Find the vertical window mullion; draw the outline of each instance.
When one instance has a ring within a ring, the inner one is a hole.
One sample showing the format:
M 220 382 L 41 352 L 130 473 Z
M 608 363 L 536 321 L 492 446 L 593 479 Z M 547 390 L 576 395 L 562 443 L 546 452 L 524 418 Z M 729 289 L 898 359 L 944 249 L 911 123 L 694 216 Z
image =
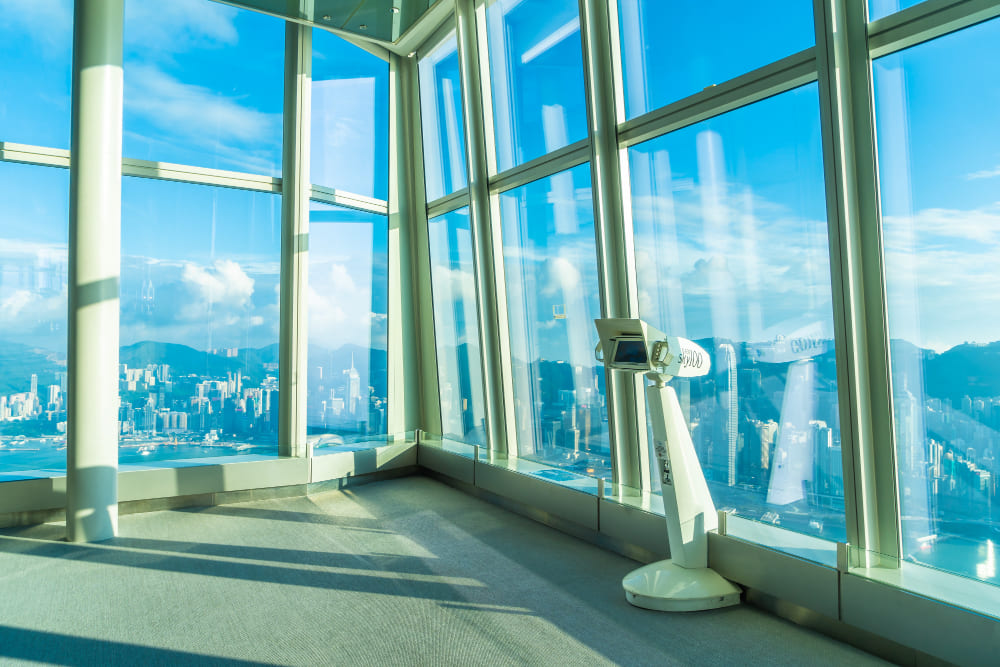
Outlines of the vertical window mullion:
M 874 136 L 873 96 L 863 3 L 846 0 L 817 0 L 815 4 L 818 62 L 830 237 L 838 380 L 841 385 L 840 404 L 848 543 L 859 548 L 866 565 L 894 565 L 900 556 L 898 497 L 895 463 L 884 270 Z
M 638 317 L 638 297 L 634 259 L 634 246 L 631 227 L 625 224 L 617 132 L 618 110 L 622 87 L 616 84 L 615 51 L 612 40 L 611 13 L 609 0 L 580 0 L 579 4 L 592 167 L 591 171 L 602 312 L 603 317 Z M 642 375 L 605 370 L 614 483 L 636 488 L 643 484 L 642 455 L 645 450 L 645 429 L 640 430 L 639 403 L 637 396 L 645 382 Z

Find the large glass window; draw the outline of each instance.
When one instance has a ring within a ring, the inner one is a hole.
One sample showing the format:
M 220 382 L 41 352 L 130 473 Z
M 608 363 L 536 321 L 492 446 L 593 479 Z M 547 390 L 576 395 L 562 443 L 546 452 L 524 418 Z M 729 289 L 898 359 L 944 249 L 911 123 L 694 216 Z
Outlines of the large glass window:
M 73 6 L 72 0 L 0 0 L 0 140 L 69 149 L 70 137 L 70 106 Z
M 660 330 L 693 340 L 709 352 L 713 368 L 706 377 L 673 380 L 716 506 L 740 515 L 833 540 L 845 539 L 843 486 L 818 94 L 817 85 L 809 85 L 652 140 L 629 150 L 641 317 Z
M 311 154 L 311 181 L 316 184 L 384 200 L 388 198 L 389 67 L 387 62 L 324 30 L 313 29 Z
M 66 372 L 68 170 L 13 164 L 0 162 L 0 271 L 0 480 L 31 476 L 47 476 L 66 470 L 65 441 L 67 376 Z
M 309 316 L 308 405 L 307 423 L 311 441 L 316 448 L 343 448 L 387 433 L 387 384 L 388 223 L 385 216 L 312 202 L 310 214 L 308 309 Z
M 284 22 L 275 18 L 213 2 L 157 2 L 153 0 L 127 0 L 125 13 L 124 46 L 124 153 L 125 157 L 278 176 L 281 170 L 284 51 Z
M 443 437 L 472 444 L 486 445 L 484 398 L 479 343 L 479 335 L 469 211 L 467 207 L 429 220 L 429 229 L 435 329 Z
M 626 116 L 631 118 L 678 100 L 810 47 L 815 43 L 812 3 L 799 0 L 768 4 L 766 10 L 757 4 L 734 0 L 710 2 L 665 2 L 661 0 L 618 0 L 623 71 L 625 86 Z
M 1000 356 L 1000 189 L 1000 129 L 995 118 L 1000 102 L 1000 89 L 982 82 L 1000 80 L 1000 21 L 995 20 L 876 60 L 874 70 L 878 147 L 896 445 L 905 559 L 1000 584 L 996 569 L 1000 506 L 997 501 L 997 458 L 1000 453 L 1000 374 L 993 369 Z
M 432 201 L 466 187 L 467 181 L 460 77 L 456 38 L 453 32 L 443 43 L 420 60 L 419 69 L 426 191 L 426 201 Z
M 509 315 L 517 442 L 520 455 L 592 475 L 610 479 L 610 452 L 605 399 L 604 370 L 594 356 L 596 333 L 593 320 L 601 316 L 589 165 L 585 164 L 501 194 L 500 199 L 504 265 Z
M 120 360 L 120 462 L 131 463 L 239 454 L 277 453 L 278 423 L 278 348 L 280 249 L 280 197 L 270 194 L 127 177 L 123 181 Z
M 523 2 L 519 0 L 494 0 L 487 5 L 486 12 L 498 170 L 505 170 L 585 138 L 587 134 L 582 52 L 577 0 L 551 0 L 547 2 Z

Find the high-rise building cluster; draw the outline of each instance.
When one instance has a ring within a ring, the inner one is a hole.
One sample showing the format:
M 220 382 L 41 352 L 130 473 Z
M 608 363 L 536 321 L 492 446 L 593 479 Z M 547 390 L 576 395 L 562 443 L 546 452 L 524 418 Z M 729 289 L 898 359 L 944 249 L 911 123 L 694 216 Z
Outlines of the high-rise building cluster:
M 310 380 L 308 429 L 314 434 L 327 433 L 367 435 L 381 433 L 385 431 L 387 402 L 385 396 L 379 396 L 374 386 L 364 386 L 360 372 L 356 367 L 353 353 L 349 368 L 329 371 L 324 375 L 324 366 L 315 367 Z
M 226 372 L 226 378 L 209 379 L 193 376 L 174 378 L 169 364 L 150 364 L 135 369 L 122 364 L 120 368 L 120 385 L 119 430 L 124 442 L 144 443 L 154 438 L 165 437 L 174 441 L 192 442 L 196 441 L 211 444 L 250 439 L 272 441 L 276 438 L 278 414 L 278 380 L 270 375 L 253 382 L 239 370 Z
M 65 432 L 66 406 L 65 401 L 67 386 L 67 373 L 57 372 L 53 374 L 54 382 L 45 386 L 44 393 L 40 394 L 38 374 L 34 373 L 30 376 L 30 389 L 26 392 L 18 392 L 0 396 L 0 424 L 18 422 L 25 432 L 19 434 L 39 436 Z M 0 432 L 11 432 L 10 428 Z

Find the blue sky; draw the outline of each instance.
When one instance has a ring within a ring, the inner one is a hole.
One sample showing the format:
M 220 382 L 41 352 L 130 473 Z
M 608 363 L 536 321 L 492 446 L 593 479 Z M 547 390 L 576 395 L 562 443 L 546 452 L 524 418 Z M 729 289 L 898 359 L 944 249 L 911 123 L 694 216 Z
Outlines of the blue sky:
M 714 118 L 630 149 L 632 204 L 640 290 L 640 311 L 660 328 L 691 338 L 721 337 L 737 341 L 764 342 L 817 323 L 827 337 L 832 336 L 832 312 L 820 136 L 817 86 L 813 84 Z
M 205 0 L 127 0 L 125 30 L 124 153 L 127 157 L 281 176 L 284 21 Z M 277 195 L 132 178 L 123 179 L 122 343 L 160 339 L 205 348 L 259 346 L 277 343 L 280 201 Z M 39 288 L 10 267 L 20 264 L 29 272 L 50 275 L 53 260 L 64 267 L 68 206 L 68 174 L 65 170 L 0 163 L 0 194 L 6 206 L 0 216 L 0 256 L 6 272 L 0 283 L 0 338 L 14 337 L 55 349 L 65 349 L 64 333 L 49 326 L 52 321 L 65 321 L 65 286 Z M 0 0 L 0 140 L 68 149 L 73 2 L 69 0 Z M 388 160 L 388 63 L 325 32 L 315 37 L 315 86 L 340 85 L 319 110 L 335 120 L 314 126 L 313 154 L 320 184 L 368 196 L 387 197 Z M 385 236 L 384 217 L 374 223 L 362 214 L 347 215 L 356 221 L 339 224 L 340 268 L 350 271 L 357 291 L 350 304 L 366 303 L 336 334 L 326 333 L 324 343 L 384 344 L 384 298 L 372 300 L 372 252 L 385 252 L 385 242 L 372 241 L 372 229 Z M 355 239 L 354 229 L 367 229 L 367 239 Z M 381 321 L 370 312 L 373 305 L 382 311 Z M 318 269 L 331 260 L 317 255 Z M 153 307 L 142 299 L 153 293 Z
M 125 81 L 124 154 L 129 157 L 275 175 L 280 175 L 281 159 L 284 22 L 279 19 L 199 0 L 164 3 L 130 0 L 126 4 L 124 77 Z
M 982 82 L 1000 80 L 1000 22 L 993 21 L 876 61 L 874 68 L 892 334 L 940 350 L 967 340 L 983 342 L 1000 339 L 1000 272 L 996 271 L 1000 224 L 1000 126 L 994 120 L 1000 89 Z M 268 174 L 280 174 L 282 21 L 212 2 L 183 0 L 167 3 L 131 0 L 127 3 L 125 155 Z M 808 271 L 808 281 L 778 280 L 780 272 L 761 277 L 760 285 L 775 284 L 767 307 L 790 314 L 763 318 L 761 331 L 768 331 L 804 304 L 822 309 L 822 242 L 826 215 L 821 189 L 816 95 L 800 91 L 785 95 L 795 103 L 765 101 L 632 150 L 632 154 L 668 149 L 670 170 L 668 190 L 638 191 L 634 211 L 672 206 L 691 231 L 678 241 L 676 275 L 713 265 L 710 249 L 699 238 L 705 173 L 724 174 L 726 205 L 750 206 L 758 233 L 755 252 L 761 265 Z M 515 49 L 510 72 L 504 59 L 494 56 L 494 88 L 515 76 L 515 87 L 496 101 L 499 124 L 511 109 L 517 130 L 500 130 L 500 153 L 518 162 L 584 136 L 583 90 L 576 2 L 561 0 L 540 15 L 529 3 L 496 2 L 494 12 L 511 11 L 507 25 L 491 12 L 490 39 L 500 35 Z M 210 195 L 205 187 L 155 184 L 125 187 L 125 253 L 198 263 L 207 272 L 224 258 L 261 266 L 274 262 L 275 206 L 258 204 L 269 196 L 228 191 Z M 67 148 L 72 3 L 68 0 L 0 0 L 0 140 Z M 667 32 L 644 31 L 648 41 L 626 65 L 644 62 L 650 84 L 637 92 L 630 83 L 629 98 L 654 105 L 810 45 L 809 16 L 787 10 L 757 21 L 754 11 L 735 25 L 675 12 Z M 315 80 L 335 83 L 323 92 L 339 112 L 328 117 L 311 151 L 324 185 L 384 197 L 388 124 L 372 121 L 386 109 L 387 64 L 346 43 L 324 34 L 316 40 Z M 16 247 L 30 260 L 65 243 L 65 174 L 46 168 L 2 165 L 5 205 L 0 224 L 8 265 Z M 590 200 L 585 181 L 532 204 L 519 215 L 545 220 L 570 199 Z M 189 223 L 199 229 L 212 216 L 229 237 L 213 247 L 174 231 Z M 30 315 L 26 297 L 5 282 L 0 303 L 8 303 L 7 323 Z M 620 0 L 623 17 L 641 6 L 649 24 L 664 20 L 661 3 Z M 696 338 L 711 320 L 710 307 L 685 316 L 685 333 Z M 719 146 L 720 167 L 702 164 L 698 141 Z M 582 270 L 597 266 L 592 250 L 579 250 Z M 640 278 L 642 291 L 658 291 L 664 278 Z M 788 259 L 803 247 L 814 248 L 808 263 Z M 156 209 L 156 225 L 139 223 L 142 209 Z M 740 36 L 765 32 L 772 37 L 745 43 Z M 533 252 L 545 252 L 548 241 L 535 239 Z M 684 57 L 688 69 L 670 67 Z M 732 295 L 745 303 L 749 292 Z
M 500 0 L 490 5 L 486 13 L 496 141 L 497 160 L 501 171 L 540 156 L 586 137 L 587 131 L 578 8 L 576 0 L 555 0 L 546 4 L 542 13 L 533 3 Z
M 626 80 L 626 117 L 634 117 L 813 46 L 815 35 L 811 2 L 799 0 L 761 5 L 740 0 L 714 0 L 710 2 L 664 2 L 660 0 L 618 0 L 621 26 L 621 48 L 624 76 Z
M 259 347 L 278 343 L 278 282 L 280 267 L 280 198 L 276 195 L 128 177 L 123 180 L 123 214 L 121 296 L 122 345 L 148 340 L 182 343 L 200 349 Z M 171 241 L 183 238 L 183 245 Z
M 424 152 L 426 197 L 429 202 L 467 186 L 464 132 L 465 123 L 461 95 L 461 88 L 456 36 L 453 31 L 446 40 L 431 52 L 420 59 L 419 68 L 422 130 L 424 141 Z
M 433 301 L 437 350 L 438 377 L 441 384 L 443 432 L 461 438 L 465 436 L 459 397 L 468 399 L 467 407 L 471 412 L 476 423 L 484 417 L 478 321 L 473 266 L 473 253 L 469 211 L 466 207 L 429 220 L 429 238 L 434 296 Z M 469 391 L 463 394 L 462 375 L 468 379 Z M 462 345 L 467 356 L 462 356 Z
M 891 335 L 940 350 L 965 341 L 988 342 L 1000 340 L 1000 251 L 1000 128 L 995 120 L 1000 104 L 1000 60 L 1000 21 L 993 20 L 877 60 L 874 65 L 875 96 Z
M 387 217 L 313 202 L 310 215 L 309 290 L 309 343 L 333 350 L 347 344 L 387 349 L 386 315 L 387 311 L 388 249 Z

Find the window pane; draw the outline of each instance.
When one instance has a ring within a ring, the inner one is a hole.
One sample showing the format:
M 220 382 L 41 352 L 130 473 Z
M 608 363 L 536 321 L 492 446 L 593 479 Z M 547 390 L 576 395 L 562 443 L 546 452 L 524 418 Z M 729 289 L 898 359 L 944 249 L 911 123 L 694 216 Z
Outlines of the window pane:
M 994 369 L 1000 344 L 1000 201 L 1000 131 L 995 118 L 1000 99 L 998 87 L 982 84 L 1000 79 L 1000 21 L 994 20 L 877 60 L 874 64 L 877 128 L 896 439 L 904 551 L 905 559 L 1000 584 L 995 567 L 1000 510 L 997 500 L 997 457 L 1000 452 L 1000 375 Z M 955 63 L 974 63 L 975 67 L 955 67 Z
M 695 341 L 710 354 L 713 369 L 705 377 L 673 380 L 716 506 L 743 516 L 841 542 L 845 534 L 840 436 L 817 85 L 812 84 L 652 140 L 629 150 L 641 315 L 654 327 Z
M 431 201 L 466 187 L 467 183 L 465 159 L 464 124 L 459 67 L 456 38 L 454 32 L 446 41 L 419 62 L 419 68 L 426 190 L 426 201 Z
M 488 5 L 486 11 L 498 169 L 502 171 L 587 137 L 584 82 L 578 4 L 575 0 L 553 0 L 546 2 L 522 2 L 518 0 L 496 0 Z
M 0 279 L 0 480 L 64 474 L 66 463 L 65 447 L 66 403 L 67 239 L 69 172 L 65 170 L 0 162 Z
M 626 116 L 631 118 L 678 100 L 813 46 L 815 42 L 812 3 L 799 0 L 768 4 L 766 11 L 756 4 L 732 0 L 705 3 L 667 2 L 660 0 L 618 0 L 621 30 L 622 63 L 625 85 Z
M 313 29 L 313 48 L 311 150 L 311 181 L 316 184 L 384 200 L 388 198 L 389 67 L 387 62 L 324 30 Z
M 468 207 L 429 220 L 429 229 L 434 313 L 443 437 L 472 444 L 486 445 L 485 417 L 472 242 Z
M 312 202 L 310 215 L 308 312 L 309 316 L 308 433 L 315 447 L 341 447 L 387 433 L 387 312 L 388 290 L 388 224 L 385 216 L 368 213 Z
M 501 194 L 500 199 L 505 276 L 510 327 L 517 439 L 520 455 L 610 480 L 611 471 L 603 368 L 594 358 L 597 335 L 593 319 L 601 317 L 589 165 L 583 165 Z
M 868 0 L 869 4 L 869 19 L 872 21 L 879 19 L 904 9 L 920 4 L 923 0 Z
M 280 197 L 271 194 L 126 177 L 123 182 L 120 363 L 120 460 L 121 464 L 237 454 L 277 453 L 278 416 L 278 348 L 280 252 Z
M 68 149 L 70 141 L 70 107 L 73 6 L 72 0 L 0 0 L 0 141 L 6 141 Z
M 156 2 L 152 0 L 127 0 L 125 13 L 124 52 L 124 153 L 126 157 L 278 176 L 281 171 L 284 38 L 284 21 L 257 13 L 237 9 L 213 2 Z

